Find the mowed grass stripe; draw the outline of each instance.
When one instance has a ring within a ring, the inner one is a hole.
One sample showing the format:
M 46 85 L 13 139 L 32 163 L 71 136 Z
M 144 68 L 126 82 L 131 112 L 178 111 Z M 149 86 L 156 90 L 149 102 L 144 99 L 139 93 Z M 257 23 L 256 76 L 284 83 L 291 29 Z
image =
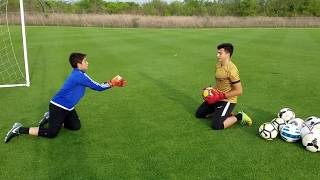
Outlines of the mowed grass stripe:
M 305 177 L 316 178 L 317 174 L 303 173 L 317 170 L 318 155 L 304 151 L 300 144 L 285 143 L 280 138 L 268 143 L 257 136 L 257 129 L 260 123 L 271 120 L 281 107 L 288 106 L 294 108 L 298 116 L 316 115 L 319 104 L 314 97 L 319 96 L 318 86 L 311 88 L 318 77 L 314 75 L 319 65 L 317 51 L 319 35 L 316 29 L 113 29 L 91 28 L 39 27 L 29 27 L 28 32 L 30 66 L 32 77 L 32 88 L 0 89 L 4 95 L 0 97 L 2 108 L 7 110 L 0 115 L 3 135 L 14 121 L 19 119 L 26 125 L 35 125 L 42 114 L 47 108 L 48 101 L 54 94 L 70 71 L 67 59 L 70 52 L 79 51 L 87 53 L 90 66 L 88 74 L 101 83 L 119 73 L 128 79 L 129 85 L 125 88 L 114 89 L 101 93 L 88 90 L 86 96 L 77 107 L 82 123 L 82 129 L 76 133 L 62 129 L 57 139 L 51 140 L 22 136 L 13 140 L 8 144 L 1 144 L 0 152 L 5 155 L 1 160 L 1 179 L 10 176 L 14 179 L 21 177 L 52 179 L 106 178 L 155 179 L 205 179 L 214 178 L 231 179 L 240 178 L 244 179 L 299 178 Z M 230 129 L 222 131 L 211 131 L 209 120 L 199 120 L 194 117 L 194 112 L 201 102 L 200 89 L 212 82 L 217 43 L 231 41 L 235 46 L 234 60 L 240 70 L 245 93 L 239 100 L 238 109 L 245 109 L 257 121 L 251 129 L 236 125 Z M 299 168 L 292 168 L 287 164 L 299 164 Z M 304 43 L 310 52 L 304 55 Z M 306 57 L 309 61 L 304 61 L 302 57 Z M 69 169 L 68 173 L 60 169 Z M 301 71 L 305 72 L 300 76 Z

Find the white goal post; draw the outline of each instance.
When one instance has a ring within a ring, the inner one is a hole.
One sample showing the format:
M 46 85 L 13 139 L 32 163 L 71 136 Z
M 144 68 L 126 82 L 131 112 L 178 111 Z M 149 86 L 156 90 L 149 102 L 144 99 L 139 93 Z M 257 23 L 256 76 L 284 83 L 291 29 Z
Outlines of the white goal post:
M 25 86 L 29 87 L 30 85 L 27 50 L 26 37 L 25 24 L 24 13 L 23 0 L 19 0 L 20 6 L 20 19 L 22 43 L 16 43 L 15 45 L 22 46 L 23 52 L 23 59 L 24 63 L 19 63 L 12 40 L 10 29 L 11 25 L 8 21 L 8 0 L 0 0 L 0 15 L 5 17 L 1 17 L 0 22 L 0 81 L 0 87 L 10 87 Z M 19 61 L 22 62 L 22 60 Z

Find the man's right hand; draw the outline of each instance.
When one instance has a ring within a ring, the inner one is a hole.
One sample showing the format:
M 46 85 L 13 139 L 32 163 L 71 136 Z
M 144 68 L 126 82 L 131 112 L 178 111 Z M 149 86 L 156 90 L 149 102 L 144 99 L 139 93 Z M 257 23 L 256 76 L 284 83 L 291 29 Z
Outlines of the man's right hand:
M 224 99 L 226 99 L 226 95 L 222 92 L 219 92 L 215 93 L 213 95 L 209 96 L 206 97 L 205 100 L 208 104 L 213 104 Z

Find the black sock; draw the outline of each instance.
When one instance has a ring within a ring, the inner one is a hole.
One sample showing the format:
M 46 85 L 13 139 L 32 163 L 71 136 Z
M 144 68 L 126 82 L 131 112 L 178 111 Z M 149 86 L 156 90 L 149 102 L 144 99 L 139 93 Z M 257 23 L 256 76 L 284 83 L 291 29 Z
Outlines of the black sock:
M 235 116 L 237 119 L 237 121 L 241 121 L 242 119 L 242 115 L 243 114 L 239 113 L 236 115 Z
M 29 128 L 21 127 L 19 129 L 19 133 L 22 134 L 29 134 Z

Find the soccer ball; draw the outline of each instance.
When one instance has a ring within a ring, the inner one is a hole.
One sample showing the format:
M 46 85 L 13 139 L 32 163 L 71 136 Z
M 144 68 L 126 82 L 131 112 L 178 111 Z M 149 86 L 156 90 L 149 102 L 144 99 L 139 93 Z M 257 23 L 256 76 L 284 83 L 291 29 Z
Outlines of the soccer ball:
M 305 119 L 306 122 L 312 120 L 318 119 L 318 117 L 314 116 L 310 116 Z
M 304 125 L 301 129 L 300 134 L 301 138 L 302 138 L 306 135 L 310 133 L 312 131 L 312 127 L 311 129 L 308 125 Z
M 271 122 L 274 127 L 279 131 L 281 130 L 284 125 L 286 125 L 286 121 L 281 118 L 274 118 Z
M 277 137 L 278 132 L 276 128 L 271 124 L 273 123 L 266 122 L 268 123 L 263 123 L 259 128 L 259 135 L 263 138 L 267 140 L 271 140 Z
M 280 132 L 280 134 L 282 138 L 283 139 L 288 142 L 293 142 L 298 141 L 301 137 L 300 132 L 301 132 L 299 128 L 293 124 L 288 124 L 284 126 L 283 127 Z
M 203 99 L 204 99 L 209 96 L 212 96 L 214 92 L 217 92 L 217 90 L 212 87 L 208 87 L 204 89 L 202 93 L 202 95 Z
M 316 125 L 316 124 L 320 124 L 320 118 L 313 116 L 311 116 L 305 119 L 305 124 L 309 126 L 310 127 L 312 127 Z
M 312 132 L 304 136 L 303 140 L 302 141 L 303 146 L 309 151 L 314 152 L 316 152 L 320 150 L 320 135 L 315 133 L 312 133 Z
M 288 124 L 293 124 L 296 125 L 300 130 L 302 128 L 304 124 L 304 120 L 303 120 L 300 118 L 294 118 L 290 120 L 289 119 Z
M 312 131 L 320 134 L 320 123 L 317 123 L 312 126 Z
M 284 108 L 280 110 L 278 114 L 278 117 L 284 119 L 286 121 L 288 121 L 294 118 L 295 118 L 295 113 L 289 108 Z

